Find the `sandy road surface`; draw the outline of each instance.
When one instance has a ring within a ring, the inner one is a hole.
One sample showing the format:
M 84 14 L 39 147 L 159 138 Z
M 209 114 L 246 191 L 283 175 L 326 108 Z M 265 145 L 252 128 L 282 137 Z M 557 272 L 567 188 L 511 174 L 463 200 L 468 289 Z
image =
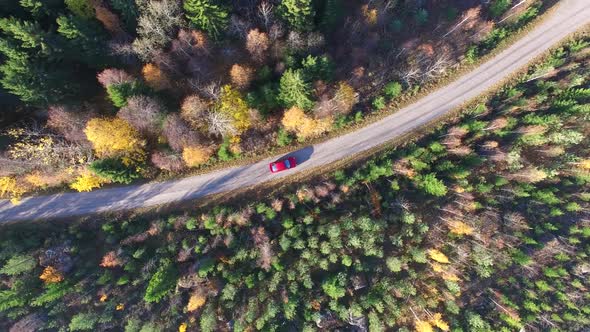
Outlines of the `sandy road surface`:
M 510 47 L 473 71 L 441 89 L 436 91 L 415 103 L 381 120 L 359 130 L 293 153 L 301 163 L 295 170 L 272 175 L 268 169 L 268 163 L 278 157 L 268 159 L 249 165 L 231 168 L 177 180 L 139 185 L 134 185 L 98 190 L 86 193 L 67 193 L 26 198 L 17 207 L 5 200 L 0 200 L 0 222 L 67 217 L 110 211 L 125 210 L 199 198 L 206 195 L 225 192 L 240 188 L 248 187 L 297 172 L 321 166 L 383 144 L 397 137 L 422 126 L 476 97 L 498 83 L 567 36 L 590 22 L 590 0 L 562 0 L 552 15 L 546 19 L 532 31 Z

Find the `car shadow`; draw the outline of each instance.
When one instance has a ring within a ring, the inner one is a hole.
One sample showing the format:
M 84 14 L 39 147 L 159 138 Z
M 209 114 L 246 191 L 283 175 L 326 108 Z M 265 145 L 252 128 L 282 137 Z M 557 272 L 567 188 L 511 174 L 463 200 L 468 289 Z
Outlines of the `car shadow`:
M 308 146 L 299 150 L 291 152 L 283 156 L 274 162 L 286 159 L 290 157 L 294 157 L 295 158 L 298 165 L 300 165 L 310 159 L 314 151 L 314 147 L 312 146 Z

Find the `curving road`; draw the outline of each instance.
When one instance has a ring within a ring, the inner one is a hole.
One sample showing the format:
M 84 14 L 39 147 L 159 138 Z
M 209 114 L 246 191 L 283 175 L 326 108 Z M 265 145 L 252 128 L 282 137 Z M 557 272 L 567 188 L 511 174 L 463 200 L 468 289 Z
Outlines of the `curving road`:
M 199 198 L 206 195 L 220 193 L 251 186 L 296 172 L 307 170 L 339 160 L 380 145 L 422 126 L 440 117 L 498 84 L 571 33 L 590 23 L 590 0 L 562 0 L 551 16 L 520 40 L 504 51 L 465 76 L 392 115 L 359 130 L 293 153 L 302 163 L 294 170 L 273 175 L 268 170 L 268 163 L 277 157 L 264 160 L 254 164 L 226 169 L 206 174 L 177 180 L 104 189 L 86 193 L 67 193 L 26 198 L 16 207 L 6 200 L 0 200 L 0 223 L 25 220 L 61 218 L 111 211 L 119 211 Z

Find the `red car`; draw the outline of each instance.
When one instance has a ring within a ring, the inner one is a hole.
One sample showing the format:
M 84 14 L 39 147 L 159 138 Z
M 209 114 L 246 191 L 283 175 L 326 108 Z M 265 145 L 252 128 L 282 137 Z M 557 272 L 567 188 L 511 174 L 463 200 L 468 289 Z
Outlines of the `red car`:
M 269 166 L 271 172 L 274 173 L 279 172 L 296 167 L 297 163 L 296 164 L 296 159 L 293 157 L 289 157 L 289 158 L 275 162 L 270 163 Z

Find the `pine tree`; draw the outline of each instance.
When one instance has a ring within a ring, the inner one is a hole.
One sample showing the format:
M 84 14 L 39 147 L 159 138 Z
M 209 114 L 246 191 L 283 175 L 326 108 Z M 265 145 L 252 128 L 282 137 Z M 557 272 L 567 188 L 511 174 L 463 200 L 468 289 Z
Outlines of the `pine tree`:
M 187 19 L 197 28 L 205 31 L 214 37 L 218 36 L 228 23 L 228 18 L 229 14 L 226 8 L 216 4 L 211 0 L 185 0 L 183 7 L 185 11 Z

